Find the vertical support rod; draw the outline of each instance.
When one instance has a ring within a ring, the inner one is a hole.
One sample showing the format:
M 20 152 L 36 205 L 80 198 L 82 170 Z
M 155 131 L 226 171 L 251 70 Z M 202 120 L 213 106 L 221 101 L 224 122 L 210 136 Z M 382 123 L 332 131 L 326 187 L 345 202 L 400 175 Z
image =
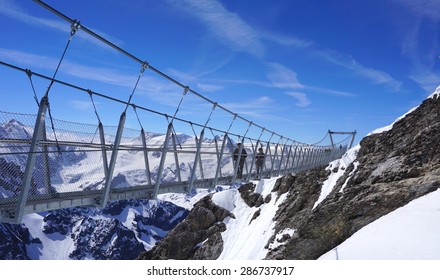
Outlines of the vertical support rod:
M 197 144 L 196 154 L 195 156 L 194 163 L 191 174 L 189 182 L 189 190 L 187 191 L 191 192 L 193 188 L 193 184 L 196 176 L 197 165 L 199 161 L 201 148 L 202 142 L 202 140 L 204 136 L 204 130 L 203 128 L 200 134 L 200 138 Z
M 42 130 L 45 124 L 45 116 L 47 111 L 48 105 L 48 96 L 46 95 L 41 99 L 32 138 L 27 160 L 24 174 L 21 187 L 21 191 L 17 201 L 15 218 L 16 222 L 21 222 L 24 214 L 24 210 L 26 205 L 28 196 L 36 158 L 37 153 L 37 149 L 38 143 L 41 137 Z
M 199 158 L 198 156 L 199 164 L 200 173 L 201 175 L 201 179 L 204 180 L 204 173 L 202 163 L 201 155 L 202 155 L 201 151 L 200 149 Z M 200 147 L 204 144 L 203 143 L 202 138 L 199 139 Z
M 108 202 L 114 170 L 116 162 L 120 144 L 122 136 L 126 118 L 126 115 L 125 110 L 121 115 L 113 147 L 110 161 L 108 169 L 108 174 L 107 174 L 103 192 L 102 199 L 100 205 L 100 207 L 104 208 Z
M 174 156 L 176 167 L 177 178 L 179 183 L 181 182 L 180 164 L 179 163 L 177 150 L 176 139 L 177 135 L 173 133 L 172 136 L 172 140 L 174 152 Z
M 333 132 L 329 130 L 328 131 L 328 132 L 330 139 L 332 147 L 335 148 L 334 142 L 333 139 Z
M 289 145 L 289 150 L 288 152 L 286 161 L 285 166 L 283 171 L 283 175 L 286 175 L 287 173 L 288 168 L 291 154 L 292 152 L 292 145 Z
M 271 178 L 272 176 L 273 178 L 273 171 L 275 164 L 276 158 L 278 158 L 278 148 L 282 138 L 282 136 L 278 142 L 275 147 L 275 151 L 273 156 L 273 160 L 271 165 L 270 174 L 269 172 Z
M 107 152 L 106 148 L 104 131 L 103 126 L 101 122 L 99 122 L 98 127 L 99 132 L 100 136 L 101 148 L 103 161 L 104 171 L 105 178 L 107 178 L 108 174 L 108 165 Z
M 297 152 L 298 148 L 299 145 L 296 145 L 295 148 L 295 150 L 293 155 L 292 162 L 290 170 L 291 173 L 295 172 L 295 160 L 297 156 Z
M 55 193 L 54 189 L 53 189 L 51 184 L 50 169 L 49 160 L 48 145 L 44 144 L 42 146 L 42 151 L 43 169 L 44 177 L 47 190 L 47 194 L 51 194 Z M 42 140 L 45 141 L 47 140 L 46 125 L 44 124 L 42 128 Z
M 213 187 L 216 187 L 218 182 L 218 178 L 222 176 L 221 167 L 222 160 L 227 140 L 229 137 L 227 132 L 224 136 L 222 144 L 220 151 L 220 153 L 218 156 L 218 160 L 215 177 L 214 180 Z
M 152 186 L 151 176 L 150 169 L 149 161 L 148 156 L 148 152 L 146 142 L 145 132 L 143 128 L 141 129 L 141 133 L 143 152 L 145 165 L 146 171 L 147 180 L 148 186 Z
M 280 161 L 277 172 L 277 176 L 281 175 L 280 174 L 281 169 L 284 158 L 284 156 L 286 152 L 286 148 L 287 140 L 286 143 L 283 144 L 283 147 L 281 151 L 281 156 Z
M 173 129 L 173 124 L 171 121 L 168 126 L 167 132 L 165 138 L 162 150 L 161 158 L 158 170 L 157 178 L 155 184 L 154 192 L 153 194 L 153 198 L 156 199 L 158 194 L 162 179 L 162 175 L 164 168 L 168 146 L 169 139 L 171 136 Z
M 357 132 L 355 130 L 352 134 L 352 138 L 348 147 L 348 150 L 352 148 L 353 143 Z
M 272 153 L 270 145 L 271 145 L 270 140 L 269 140 L 266 147 L 266 153 L 264 154 L 268 155 L 269 153 L 269 158 L 272 165 L 274 161 L 274 160 L 272 156 Z M 265 172 L 269 174 L 267 174 L 269 178 L 270 176 L 269 171 L 267 171 Z

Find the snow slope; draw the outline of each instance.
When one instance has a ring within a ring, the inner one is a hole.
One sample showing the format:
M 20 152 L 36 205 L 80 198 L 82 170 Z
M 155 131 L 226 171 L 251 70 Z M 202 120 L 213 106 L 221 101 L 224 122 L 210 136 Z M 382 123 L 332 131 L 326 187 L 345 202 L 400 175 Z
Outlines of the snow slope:
M 440 189 L 434 192 L 415 200 L 366 226 L 334 249 L 320 257 L 321 260 L 387 260 L 440 260 L 440 241 L 439 237 L 440 221 Z

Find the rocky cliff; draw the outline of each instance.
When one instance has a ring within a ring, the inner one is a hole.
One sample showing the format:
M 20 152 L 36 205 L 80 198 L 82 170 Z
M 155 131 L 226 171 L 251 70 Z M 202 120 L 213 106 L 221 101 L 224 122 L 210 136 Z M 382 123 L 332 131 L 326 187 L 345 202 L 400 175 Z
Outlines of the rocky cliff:
M 267 252 L 266 259 L 315 259 L 337 246 L 364 226 L 417 198 L 438 189 L 440 185 L 440 99 L 439 94 L 435 94 L 410 113 L 394 123 L 391 129 L 365 137 L 356 149 L 357 155 L 349 164 L 341 164 L 334 162 L 329 165 L 281 178 L 277 181 L 270 197 L 263 198 L 254 193 L 252 184 L 245 185 L 240 188 L 241 195 L 248 205 L 256 209 L 273 199 L 278 199 L 283 196 L 283 201 L 274 215 L 274 223 L 273 234 L 266 244 L 254 244 L 254 246 L 265 246 Z M 184 259 L 199 258 L 217 258 L 222 247 L 221 233 L 224 229 L 223 219 L 229 214 L 216 215 L 202 211 L 197 204 L 189 215 L 194 220 L 185 222 L 174 230 L 151 251 L 140 257 L 146 259 L 180 258 Z M 188 226 L 204 216 L 211 217 L 211 224 L 204 226 L 203 232 L 207 232 L 214 226 L 218 227 L 213 238 L 199 233 L 199 238 L 187 243 L 182 242 L 189 235 L 194 235 L 195 225 Z M 331 176 L 336 174 L 338 179 L 326 196 L 322 197 L 323 187 Z M 215 252 L 215 254 L 196 254 L 202 247 L 204 252 Z M 208 197 L 201 204 L 212 201 Z

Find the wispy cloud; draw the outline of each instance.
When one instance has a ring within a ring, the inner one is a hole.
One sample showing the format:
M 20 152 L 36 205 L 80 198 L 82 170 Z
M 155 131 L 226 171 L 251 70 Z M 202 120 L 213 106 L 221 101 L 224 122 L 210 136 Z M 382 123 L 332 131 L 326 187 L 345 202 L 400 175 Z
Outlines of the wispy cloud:
M 420 16 L 436 22 L 440 21 L 440 2 L 436 0 L 416 0 L 418 1 L 410 0 L 394 0 L 399 4 L 404 5 L 409 11 L 418 16 Z
M 299 82 L 296 72 L 278 63 L 267 63 L 268 69 L 267 77 L 274 87 L 288 89 L 295 89 L 302 88 L 305 86 Z
M 259 31 L 258 33 L 261 38 L 278 44 L 282 46 L 288 47 L 301 48 L 308 48 L 314 45 L 315 44 L 311 41 L 305 40 L 290 36 L 288 36 L 269 31 Z
M 218 91 L 224 89 L 224 86 L 214 84 L 198 83 L 197 82 L 197 87 L 203 92 L 211 92 Z
M 236 14 L 225 9 L 222 4 L 216 1 L 202 0 L 179 1 L 175 0 L 171 0 L 168 2 L 194 16 L 206 25 L 213 34 L 222 42 L 230 47 L 234 48 L 239 51 L 250 53 L 253 55 L 260 57 L 264 54 L 264 47 L 256 31 Z
M 301 92 L 286 92 L 286 94 L 296 99 L 296 101 L 295 105 L 299 107 L 306 107 L 310 105 L 311 103 L 311 102 L 305 93 Z
M 93 110 L 93 105 L 91 101 L 74 100 L 70 100 L 69 105 L 73 108 L 80 111 L 89 111 Z M 98 104 L 98 102 L 95 102 L 96 107 Z
M 36 25 L 48 27 L 61 31 L 66 32 L 70 31 L 69 25 L 62 21 L 56 20 L 51 20 L 33 16 L 28 13 L 23 9 L 18 6 L 16 1 L 0 0 L 0 13 L 4 15 L 9 17 L 31 25 Z
M 273 99 L 267 96 L 262 96 L 252 100 L 247 100 L 246 102 L 232 103 L 226 103 L 222 105 L 227 108 L 233 112 L 241 115 L 256 119 L 274 120 L 280 118 L 273 114 L 274 110 L 278 107 L 277 102 Z
M 8 17 L 33 26 L 47 27 L 64 33 L 69 34 L 71 29 L 69 25 L 66 21 L 57 20 L 53 20 L 45 18 L 33 16 L 28 12 L 20 7 L 17 3 L 21 3 L 18 1 L 0 0 L 0 13 Z M 79 36 L 80 38 L 93 44 L 109 50 L 113 50 L 113 49 L 100 41 L 95 39 L 87 34 L 79 32 L 74 36 Z M 122 44 L 122 41 L 115 38 L 111 38 L 109 35 L 104 32 L 100 31 L 95 31 L 95 32 L 117 44 Z
M 418 83 L 426 92 L 431 93 L 438 87 L 440 83 L 440 79 L 439 74 L 432 71 L 428 69 L 424 69 L 426 70 L 421 70 L 414 73 L 410 76 L 410 78 Z
M 440 84 L 439 73 L 433 70 L 438 61 L 439 49 L 440 45 L 437 36 L 432 36 L 428 37 L 421 34 L 422 26 L 424 30 L 430 29 L 433 34 L 438 34 L 440 30 L 439 26 L 440 18 L 440 2 L 435 0 L 420 0 L 416 1 L 408 0 L 395 0 L 396 3 L 407 9 L 413 23 L 408 30 L 403 30 L 406 35 L 402 43 L 402 55 L 409 60 L 412 64 L 410 71 L 410 78 L 419 84 L 421 88 L 430 93 Z M 424 42 L 420 43 L 423 38 Z
M 329 50 L 324 51 L 315 52 L 329 62 L 347 69 L 351 71 L 355 74 L 359 76 L 367 79 L 371 81 L 372 83 L 385 86 L 391 90 L 396 92 L 401 89 L 402 83 L 398 81 L 393 78 L 387 73 L 383 71 L 372 68 L 367 67 L 361 64 L 357 61 L 351 56 L 339 53 L 335 51 Z
M 312 42 L 276 33 L 272 31 L 265 31 L 248 23 L 237 14 L 229 11 L 218 1 L 214 0 L 190 0 L 186 1 L 174 0 L 168 0 L 173 6 L 193 16 L 203 23 L 217 39 L 228 47 L 234 50 L 250 54 L 256 57 L 261 58 L 265 56 L 266 48 L 264 41 L 270 41 L 285 46 L 299 48 L 304 48 L 310 46 Z

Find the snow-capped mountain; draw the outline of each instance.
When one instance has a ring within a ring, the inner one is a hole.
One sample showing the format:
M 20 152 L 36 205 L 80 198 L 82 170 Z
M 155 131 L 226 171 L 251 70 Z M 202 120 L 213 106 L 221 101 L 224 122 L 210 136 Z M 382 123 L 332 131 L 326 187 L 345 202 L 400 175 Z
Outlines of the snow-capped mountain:
M 106 208 L 100 209 L 79 207 L 26 215 L 22 225 L 0 224 L 0 259 L 41 259 L 60 260 L 75 259 L 79 260 L 88 259 L 134 259 L 143 251 L 148 250 L 170 230 L 182 221 L 188 214 L 187 210 L 170 202 L 162 201 L 124 200 L 110 203 Z

